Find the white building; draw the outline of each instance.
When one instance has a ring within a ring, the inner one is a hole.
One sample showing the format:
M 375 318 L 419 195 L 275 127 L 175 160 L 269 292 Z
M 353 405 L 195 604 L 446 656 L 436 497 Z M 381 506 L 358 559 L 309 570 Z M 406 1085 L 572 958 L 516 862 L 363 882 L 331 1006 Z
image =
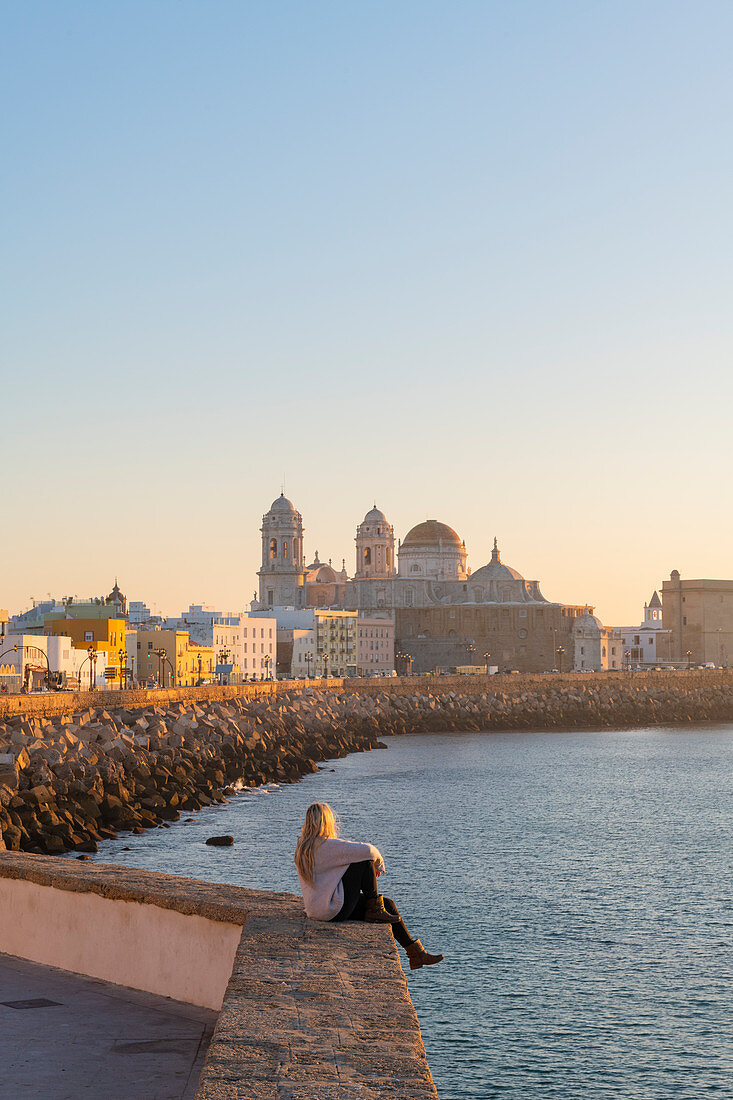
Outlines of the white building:
M 666 664 L 667 640 L 672 631 L 662 628 L 662 603 L 656 589 L 649 603 L 644 605 L 644 620 L 638 627 L 617 627 L 617 633 L 621 636 L 625 666 L 633 668 L 656 667 L 663 660 Z
M 574 657 L 574 671 L 598 671 L 619 670 L 623 668 L 623 650 L 621 636 L 611 628 L 606 628 L 598 617 L 587 611 L 575 619 L 573 627 Z
M 87 649 L 75 648 L 71 638 L 61 635 L 23 634 L 7 634 L 3 644 L 3 654 L 0 658 L 0 686 L 6 687 L 9 692 L 18 692 L 25 683 L 31 691 L 47 687 L 47 673 L 56 676 L 61 673 L 61 684 L 71 687 L 89 688 L 92 668 Z M 107 663 L 107 653 L 103 650 L 97 650 L 94 663 L 94 684 L 97 689 L 108 689 L 105 674 Z
M 274 617 L 264 615 L 256 617 L 245 612 L 223 613 L 213 608 L 200 605 L 192 605 L 179 618 L 166 620 L 166 628 L 187 631 L 192 642 L 213 647 L 218 668 L 231 666 L 231 671 L 227 675 L 230 683 L 276 678 L 277 660 L 277 623 Z
M 291 635 L 289 640 L 292 647 L 292 655 L 290 675 L 295 678 L 305 677 L 310 678 L 316 676 L 315 658 L 316 654 L 315 645 L 315 629 L 304 629 L 296 628 L 291 631 L 284 632 Z

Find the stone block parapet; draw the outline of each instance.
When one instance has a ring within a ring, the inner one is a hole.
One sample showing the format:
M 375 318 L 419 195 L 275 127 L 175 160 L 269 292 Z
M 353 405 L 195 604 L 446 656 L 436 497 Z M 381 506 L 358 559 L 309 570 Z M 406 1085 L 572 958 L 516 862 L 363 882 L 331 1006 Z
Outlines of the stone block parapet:
M 290 912 L 297 900 L 294 895 L 256 890 L 119 866 L 88 862 L 82 864 L 57 857 L 5 851 L 0 853 L 0 879 L 23 880 L 41 886 L 72 893 L 94 894 L 111 901 L 124 901 L 156 906 L 186 915 L 197 915 L 210 920 L 244 925 L 250 915 L 264 909 L 269 913 Z
M 258 1100 L 287 1097 L 291 1100 L 377 1100 L 437 1100 L 416 1017 L 390 929 L 356 922 L 335 925 L 306 920 L 300 900 L 293 895 L 247 889 L 112 865 L 84 865 L 53 857 L 0 852 L 0 910 L 3 920 L 3 950 L 6 954 L 221 1011 L 199 1085 L 197 1100 Z
M 227 990 L 201 1078 L 196 1100 L 357 1100 L 437 1100 L 417 1020 L 390 930 L 382 926 L 351 922 L 337 925 L 308 921 L 296 905 L 290 912 L 252 914 L 245 925 Z

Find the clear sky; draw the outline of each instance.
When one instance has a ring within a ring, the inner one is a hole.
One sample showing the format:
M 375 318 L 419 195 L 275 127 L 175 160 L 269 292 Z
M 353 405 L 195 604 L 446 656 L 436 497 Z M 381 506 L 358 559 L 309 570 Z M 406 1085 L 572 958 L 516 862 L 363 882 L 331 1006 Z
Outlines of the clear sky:
M 116 575 L 127 595 L 173 614 L 194 601 L 239 608 L 255 588 L 261 516 L 283 484 L 306 521 L 306 553 L 353 564 L 355 526 L 376 499 L 401 536 L 426 517 L 448 522 L 465 538 L 473 569 L 486 562 L 495 533 L 505 560 L 556 600 L 593 604 L 607 624 L 638 622 L 644 601 L 675 567 L 688 577 L 733 577 L 731 315 L 733 152 L 733 7 L 727 0 L 576 2 L 317 2 L 4 0 L 0 5 L 1 292 L 0 299 L 0 606 L 19 611 L 34 596 L 107 593 Z

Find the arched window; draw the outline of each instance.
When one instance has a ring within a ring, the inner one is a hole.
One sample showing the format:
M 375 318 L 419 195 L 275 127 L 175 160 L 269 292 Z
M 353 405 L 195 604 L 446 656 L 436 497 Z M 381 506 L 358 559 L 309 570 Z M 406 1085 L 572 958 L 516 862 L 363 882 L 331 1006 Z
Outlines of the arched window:
M 364 551 L 364 565 L 370 565 L 372 560 L 371 553 L 371 548 L 366 548 Z
M 405 602 L 406 606 L 410 607 L 414 605 L 414 588 L 407 588 L 405 595 Z
M 288 559 L 288 544 L 287 540 L 283 540 L 282 545 L 282 555 L 283 559 Z
M 271 538 L 269 546 L 269 553 L 270 559 L 275 559 L 277 556 L 277 539 Z

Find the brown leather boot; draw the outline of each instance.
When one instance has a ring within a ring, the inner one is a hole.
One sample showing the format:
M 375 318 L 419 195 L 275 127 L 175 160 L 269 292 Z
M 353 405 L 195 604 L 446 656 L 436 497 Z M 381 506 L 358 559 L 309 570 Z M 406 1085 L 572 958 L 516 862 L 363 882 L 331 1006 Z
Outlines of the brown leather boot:
M 418 939 L 407 945 L 406 949 L 409 960 L 411 970 L 422 968 L 425 965 L 432 965 L 444 960 L 444 956 L 441 954 L 436 955 L 426 952 L 419 939 Z
M 367 899 L 365 908 L 364 919 L 365 922 L 384 923 L 392 924 L 397 923 L 400 919 L 398 915 L 389 913 L 384 906 L 383 900 L 380 894 L 375 898 Z

